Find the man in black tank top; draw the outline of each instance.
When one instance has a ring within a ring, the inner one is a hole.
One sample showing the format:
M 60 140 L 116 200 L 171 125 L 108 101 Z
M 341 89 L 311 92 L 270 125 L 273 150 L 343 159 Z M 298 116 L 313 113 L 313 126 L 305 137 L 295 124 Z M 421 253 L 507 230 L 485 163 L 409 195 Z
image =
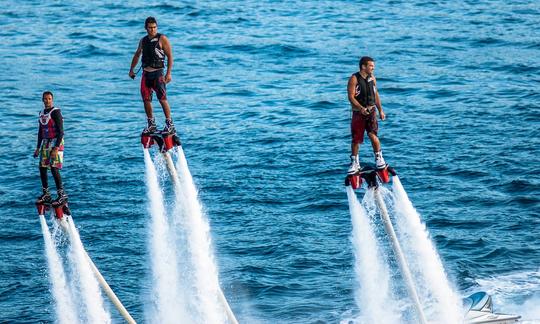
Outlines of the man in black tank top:
M 376 80 L 373 73 L 375 67 L 374 60 L 369 57 L 361 57 L 359 64 L 359 71 L 351 76 L 348 82 L 348 98 L 350 102 L 352 110 L 351 129 L 352 140 L 351 145 L 351 162 L 348 173 L 352 174 L 360 170 L 360 166 L 358 157 L 359 145 L 363 142 L 364 136 L 364 132 L 367 132 L 371 142 L 375 157 L 376 168 L 384 168 L 386 164 L 382 155 L 381 146 L 377 136 L 378 128 L 376 109 L 381 120 L 385 120 L 385 116 L 376 86 Z
M 136 75 L 133 70 L 136 66 L 142 53 L 142 67 L 143 71 L 141 81 L 141 94 L 147 118 L 148 125 L 145 131 L 154 133 L 157 129 L 153 114 L 152 99 L 152 92 L 155 91 L 166 118 L 165 132 L 172 133 L 176 132 L 171 116 L 170 107 L 166 95 L 166 84 L 172 80 L 171 74 L 173 63 L 172 49 L 168 39 L 165 35 L 157 33 L 157 20 L 153 17 L 148 17 L 145 22 L 145 28 L 148 34 L 141 39 L 132 60 L 129 75 L 133 80 Z M 165 76 L 163 72 L 165 64 L 165 57 L 167 57 L 167 68 Z

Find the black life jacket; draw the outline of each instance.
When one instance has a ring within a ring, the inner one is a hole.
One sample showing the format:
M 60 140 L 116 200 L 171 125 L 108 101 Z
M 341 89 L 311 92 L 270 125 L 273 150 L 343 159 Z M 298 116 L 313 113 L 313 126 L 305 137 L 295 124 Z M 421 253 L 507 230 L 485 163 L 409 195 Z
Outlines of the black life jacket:
M 52 139 L 57 137 L 58 131 L 58 127 L 52 117 L 53 112 L 60 109 L 54 106 L 51 110 L 44 109 L 39 115 L 39 130 L 41 138 L 46 139 Z
M 357 78 L 357 83 L 355 91 L 355 98 L 363 107 L 367 107 L 375 105 L 375 88 L 373 76 L 369 75 L 366 80 L 361 76 L 360 72 L 357 72 L 353 75 Z
M 163 50 L 159 44 L 159 40 L 162 34 L 158 34 L 150 40 L 148 36 L 143 37 L 142 41 L 142 65 L 143 69 L 147 67 L 151 67 L 156 69 L 160 69 L 164 68 L 164 62 L 165 54 Z

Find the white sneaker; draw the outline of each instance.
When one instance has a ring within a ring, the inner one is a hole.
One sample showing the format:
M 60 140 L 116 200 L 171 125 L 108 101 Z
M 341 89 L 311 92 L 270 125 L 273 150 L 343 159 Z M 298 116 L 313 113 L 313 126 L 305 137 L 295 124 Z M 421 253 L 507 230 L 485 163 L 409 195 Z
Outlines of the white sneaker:
M 373 153 L 375 154 L 375 161 L 376 167 L 377 169 L 381 169 L 385 167 L 386 165 L 385 161 L 382 155 L 382 151 L 381 151 Z
M 353 157 L 351 157 L 351 162 L 348 170 L 348 174 L 353 174 L 359 171 L 360 171 L 360 166 L 357 158 Z

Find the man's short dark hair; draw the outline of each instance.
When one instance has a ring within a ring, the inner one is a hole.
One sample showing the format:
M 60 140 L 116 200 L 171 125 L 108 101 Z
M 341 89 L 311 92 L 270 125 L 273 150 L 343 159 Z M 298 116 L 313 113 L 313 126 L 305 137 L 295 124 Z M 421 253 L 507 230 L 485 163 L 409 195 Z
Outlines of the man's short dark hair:
M 157 26 L 157 21 L 154 17 L 150 16 L 146 18 L 145 23 L 145 29 L 147 28 L 148 24 L 153 23 L 155 23 Z
M 374 62 L 375 60 L 373 58 L 366 56 L 363 57 L 362 56 L 359 62 L 359 67 L 363 66 L 361 65 L 365 65 L 369 62 Z
M 46 95 L 50 95 L 53 99 L 54 98 L 53 93 L 50 91 L 44 91 L 42 95 L 42 101 Z

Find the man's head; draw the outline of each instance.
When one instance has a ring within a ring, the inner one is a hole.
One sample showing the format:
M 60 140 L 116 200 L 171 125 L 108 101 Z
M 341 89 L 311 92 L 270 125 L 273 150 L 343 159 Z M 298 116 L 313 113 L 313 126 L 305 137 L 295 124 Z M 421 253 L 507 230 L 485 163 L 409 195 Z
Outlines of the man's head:
M 42 99 L 45 108 L 52 108 L 53 106 L 53 93 L 49 91 L 45 91 L 42 95 Z
M 145 28 L 149 37 L 154 37 L 157 33 L 157 22 L 155 18 L 150 16 L 151 17 L 147 17 L 145 21 Z
M 370 57 L 366 56 L 365 56 L 360 59 L 359 64 L 360 71 L 362 71 L 370 75 L 371 74 L 373 73 L 375 66 L 374 59 Z

